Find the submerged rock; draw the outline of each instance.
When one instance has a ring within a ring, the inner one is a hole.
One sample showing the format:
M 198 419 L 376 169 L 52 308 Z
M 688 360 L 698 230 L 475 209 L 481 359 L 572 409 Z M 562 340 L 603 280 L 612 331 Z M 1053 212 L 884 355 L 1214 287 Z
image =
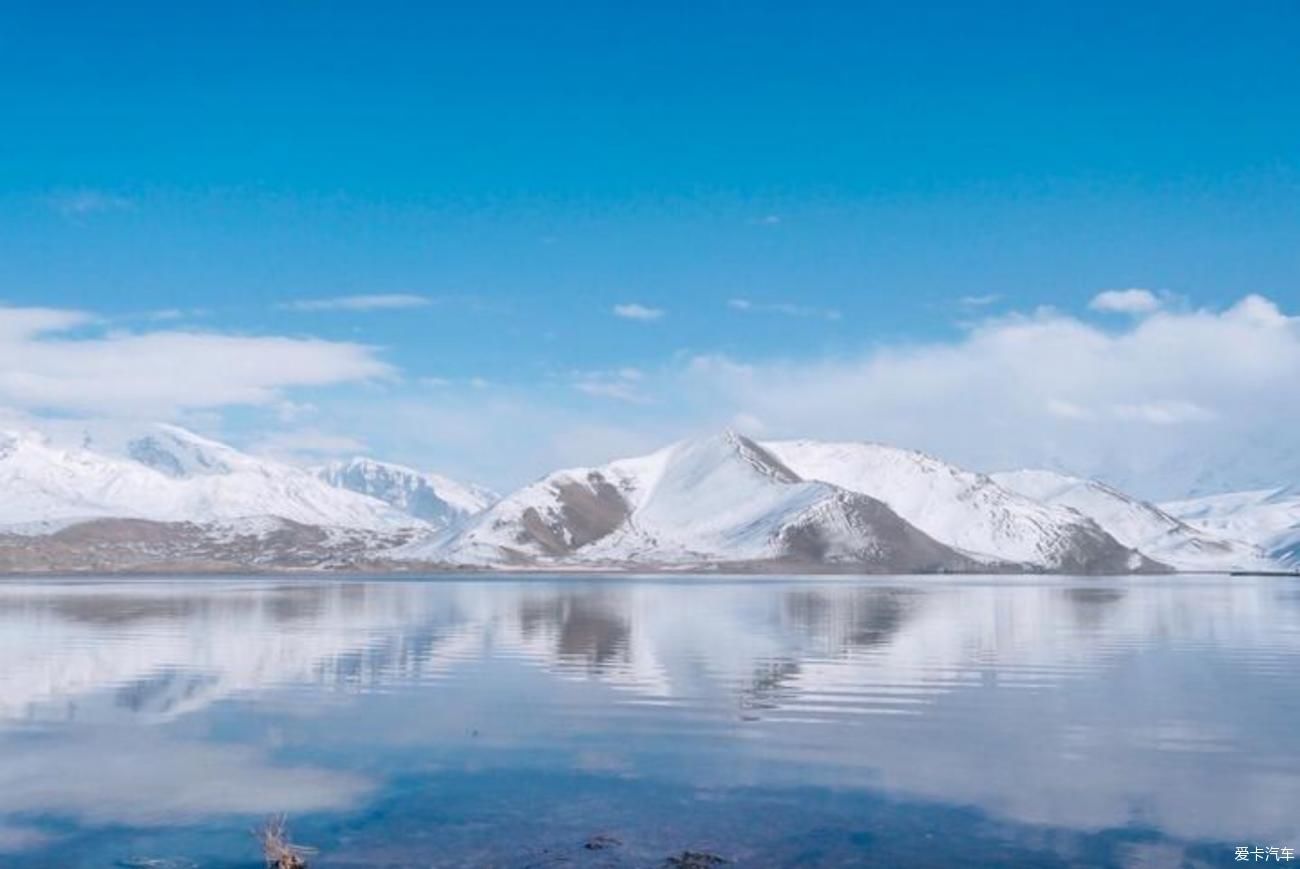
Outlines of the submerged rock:
M 611 835 L 601 834 L 597 834 L 589 838 L 583 847 L 587 850 L 603 850 L 619 846 L 623 843 L 621 840 Z
M 708 869 L 731 862 L 720 856 L 707 852 L 686 850 L 677 855 L 668 857 L 665 861 L 665 866 L 675 869 Z

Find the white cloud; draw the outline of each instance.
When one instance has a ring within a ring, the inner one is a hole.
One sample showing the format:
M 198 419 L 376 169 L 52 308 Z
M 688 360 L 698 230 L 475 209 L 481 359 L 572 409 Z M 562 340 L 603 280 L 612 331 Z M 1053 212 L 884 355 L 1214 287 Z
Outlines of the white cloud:
M 783 302 L 757 302 L 743 298 L 733 298 L 728 300 L 727 305 L 733 310 L 749 313 L 769 313 L 793 317 L 812 318 L 822 318 L 830 320 L 839 320 L 842 316 L 838 310 Z
M 291 424 L 310 416 L 319 409 L 315 405 L 309 402 L 300 402 L 284 399 L 275 403 L 273 409 L 278 420 L 286 424 Z
M 1137 420 L 1158 425 L 1176 425 L 1184 423 L 1209 421 L 1217 418 L 1214 413 L 1191 401 L 1175 400 L 1157 400 L 1135 404 L 1122 404 L 1114 406 L 1114 413 L 1117 418 Z
M 1292 434 L 1300 422 L 1300 320 L 1286 315 L 1270 300 L 1251 295 L 1225 311 L 1158 311 L 1118 329 L 1103 328 L 1051 311 L 984 320 L 956 342 L 885 347 L 853 358 L 747 363 L 721 356 L 697 356 L 668 388 L 690 396 L 694 413 L 722 422 L 738 412 L 753 414 L 781 436 L 868 438 L 921 448 L 980 469 L 1044 464 L 1104 476 L 1153 496 L 1177 495 L 1188 489 L 1287 482 L 1300 465 Z
M 978 470 L 1042 465 L 1100 477 L 1149 497 L 1173 497 L 1189 491 L 1276 485 L 1300 478 L 1300 453 L 1292 433 L 1300 427 L 1300 323 L 1267 299 L 1251 295 L 1226 310 L 1163 310 L 1106 326 L 1050 310 L 978 320 L 956 340 L 882 346 L 853 355 L 793 360 L 743 359 L 709 353 L 675 358 L 660 367 L 573 373 L 545 384 L 477 390 L 460 380 L 443 388 L 432 402 L 426 387 L 396 396 L 371 395 L 365 411 L 352 399 L 331 404 L 313 423 L 366 440 L 377 454 L 509 488 L 558 467 L 588 465 L 653 449 L 679 438 L 733 425 L 760 436 L 875 440 L 918 448 Z
M 30 307 L 9 307 L 0 305 L 0 342 L 16 341 L 50 333 L 63 332 L 96 322 L 96 318 L 87 312 L 74 310 Z
M 1251 295 L 1225 310 L 1195 310 L 1179 305 L 1104 324 L 1048 310 L 979 319 L 956 340 L 880 346 L 854 355 L 783 360 L 705 354 L 676 357 L 661 366 L 574 372 L 536 384 L 489 383 L 479 378 L 399 382 L 371 347 L 306 338 L 256 337 L 181 330 L 106 332 L 104 322 L 85 312 L 45 308 L 0 308 L 0 403 L 21 411 L 174 417 L 251 404 L 275 434 L 263 438 L 261 448 L 303 453 L 367 445 L 374 454 L 508 487 L 560 466 L 591 464 L 655 448 L 677 438 L 734 425 L 764 436 L 870 439 L 919 448 L 979 470 L 1045 465 L 1100 477 L 1149 497 L 1280 484 L 1300 479 L 1300 453 L 1292 435 L 1300 426 L 1300 322 L 1266 298 Z M 379 380 L 379 388 L 294 395 L 296 388 Z M 736 298 L 732 308 L 751 311 L 756 302 Z M 259 440 L 246 423 L 244 443 Z
M 994 293 L 978 295 L 967 295 L 959 298 L 958 302 L 962 307 L 971 308 L 985 307 L 996 303 L 1001 300 L 1002 295 Z
M 1265 298 L 1251 295 L 1226 310 L 1167 310 L 1105 326 L 1050 310 L 978 320 L 956 340 L 881 346 L 855 355 L 793 360 L 740 359 L 718 354 L 683 355 L 659 367 L 577 372 L 540 384 L 475 389 L 463 380 L 447 384 L 431 402 L 428 389 L 412 384 L 409 392 L 368 395 L 364 409 L 355 398 L 321 404 L 312 424 L 364 440 L 379 455 L 510 488 L 558 467 L 587 465 L 651 450 L 677 439 L 733 425 L 760 436 L 874 440 L 921 449 L 977 470 L 1043 465 L 1099 477 L 1148 497 L 1173 497 L 1189 492 L 1278 485 L 1300 478 L 1300 454 L 1292 435 L 1300 426 L 1300 323 Z
M 1068 401 L 1052 398 L 1047 401 L 1045 406 L 1049 414 L 1066 419 L 1075 419 L 1080 420 L 1093 418 L 1093 414 L 1087 409 Z
M 616 305 L 612 309 L 615 316 L 622 318 L 643 321 L 654 321 L 663 317 L 665 313 L 662 309 L 650 307 L 637 303 L 625 303 Z
M 453 477 L 483 483 L 505 492 L 558 468 L 593 465 L 617 458 L 648 453 L 683 435 L 684 416 L 662 414 L 660 405 L 635 402 L 584 400 L 571 379 L 562 379 L 546 384 L 478 390 L 458 381 L 439 392 L 434 402 L 425 390 L 395 395 L 371 393 L 339 402 L 322 403 L 321 427 L 363 438 L 375 456 L 419 467 L 436 469 Z
M 650 403 L 650 399 L 639 390 L 638 384 L 644 377 L 643 372 L 635 368 L 626 367 L 613 372 L 580 372 L 573 383 L 575 390 L 590 396 L 613 399 L 634 404 L 643 404 Z
M 133 413 L 167 415 L 186 409 L 232 405 L 272 404 L 286 389 L 340 384 L 390 376 L 393 369 L 377 358 L 372 348 L 354 343 L 274 336 L 257 337 L 194 331 L 101 332 L 88 336 L 69 331 L 96 323 L 89 313 L 53 309 L 0 307 L 0 403 L 23 409 L 120 414 Z
M 362 312 L 380 310 L 400 310 L 427 306 L 432 303 L 428 297 L 412 294 L 368 294 L 290 301 L 276 306 L 282 309 L 306 312 L 329 311 L 343 311 Z
M 767 427 L 759 417 L 746 412 L 739 412 L 733 416 L 727 426 L 751 436 L 764 436 L 767 432 Z
M 313 463 L 326 459 L 367 453 L 368 449 L 365 441 L 352 436 L 335 434 L 312 428 L 272 432 L 254 443 L 250 448 L 252 452 L 292 463 Z
M 373 789 L 372 782 L 356 774 L 306 766 L 276 765 L 260 750 L 231 743 L 182 741 L 137 729 L 121 728 L 79 739 L 53 741 L 15 751 L 13 744 L 3 744 L 8 762 L 0 769 L 0 812 L 17 815 L 58 813 L 98 824 L 147 825 L 192 820 L 216 814 L 258 814 L 346 809 L 356 804 Z
M 1152 313 L 1162 307 L 1162 301 L 1155 293 L 1145 289 L 1126 289 L 1122 290 L 1109 290 L 1098 293 L 1089 303 L 1090 308 L 1097 311 L 1112 313 L 1123 313 L 1136 315 Z
M 81 189 L 58 192 L 48 197 L 48 203 L 52 209 L 65 217 L 76 218 L 104 212 L 131 210 L 135 204 L 130 198 L 109 192 L 90 189 Z
M 609 398 L 630 403 L 646 403 L 647 399 L 626 383 L 614 381 L 588 380 L 575 383 L 574 388 L 583 393 L 595 397 Z

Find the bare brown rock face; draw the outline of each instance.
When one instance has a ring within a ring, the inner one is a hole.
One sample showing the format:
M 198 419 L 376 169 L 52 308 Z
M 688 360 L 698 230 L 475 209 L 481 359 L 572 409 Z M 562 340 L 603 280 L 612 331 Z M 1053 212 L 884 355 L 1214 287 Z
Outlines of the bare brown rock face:
M 0 534 L 0 573 L 95 572 L 117 573 L 134 572 L 224 572 L 327 569 L 343 570 L 389 565 L 375 554 L 408 541 L 408 534 L 322 528 L 279 519 L 223 524 L 173 523 L 111 518 L 80 522 L 46 535 Z

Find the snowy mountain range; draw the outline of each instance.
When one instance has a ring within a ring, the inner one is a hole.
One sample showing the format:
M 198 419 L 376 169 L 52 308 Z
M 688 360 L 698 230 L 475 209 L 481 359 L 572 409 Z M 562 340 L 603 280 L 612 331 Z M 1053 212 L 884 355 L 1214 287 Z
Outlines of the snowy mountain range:
M 1141 551 L 1154 559 L 1177 569 L 1197 570 L 1268 569 L 1268 556 L 1257 546 L 1244 541 L 1254 537 L 1219 533 L 1193 527 L 1155 505 L 1134 499 L 1102 483 L 1047 471 L 1026 470 L 993 474 L 992 479 L 1003 487 L 1044 504 L 1057 505 L 1074 511 L 1096 522 L 1124 545 Z
M 0 488 L 6 495 L 0 503 L 0 525 L 66 524 L 93 518 L 125 518 L 203 523 L 270 515 L 302 524 L 380 530 L 389 530 L 418 524 L 416 519 L 384 502 L 329 485 L 307 470 L 247 455 L 173 425 L 149 426 L 117 449 L 91 446 L 61 447 L 35 432 L 0 434 Z
M 1145 567 L 1129 545 L 1122 544 L 1092 519 L 1069 509 L 1033 500 L 1000 485 L 987 476 L 959 469 L 919 452 L 866 443 L 826 443 L 811 441 L 788 441 L 769 444 L 770 449 L 798 474 L 878 498 L 907 520 L 939 540 L 987 562 L 1002 559 L 1035 569 L 1069 572 L 1118 572 Z
M 1162 504 L 1164 510 L 1191 526 L 1210 534 L 1255 541 L 1270 559 L 1284 568 L 1300 569 L 1300 487 L 1294 485 L 1280 488 L 1225 494 Z
M 594 468 L 556 472 L 498 502 L 449 539 L 411 545 L 398 553 L 403 557 L 476 565 L 573 563 L 595 566 L 725 566 L 735 569 L 810 569 L 840 566 L 899 572 L 974 571 L 981 565 L 977 560 L 935 540 L 874 498 L 822 482 L 803 480 L 762 446 L 729 431 L 719 436 L 681 442 L 651 455 Z
M 1094 481 L 1043 471 L 975 474 L 918 452 L 867 443 L 757 442 L 732 431 L 677 443 L 646 456 L 555 472 L 505 497 L 428 472 L 363 457 L 310 469 L 251 455 L 174 426 L 157 423 L 109 440 L 86 437 L 74 446 L 32 431 L 0 433 L 0 571 L 140 571 L 312 569 L 458 569 L 725 570 L 743 572 L 1013 572 L 1122 573 L 1179 570 L 1276 569 L 1300 564 L 1300 491 L 1285 489 L 1204 498 L 1156 507 Z
M 151 425 L 115 444 L 60 445 L 38 432 L 0 432 L 0 571 L 76 570 L 263 569 L 286 567 L 343 567 L 369 563 L 373 556 L 424 532 L 426 523 L 384 502 L 330 485 L 308 470 L 252 456 L 172 425 Z
M 498 495 L 485 487 L 463 484 L 440 475 L 367 458 L 358 457 L 345 461 L 337 461 L 316 469 L 315 474 L 329 485 L 377 499 L 438 529 L 446 529 L 460 524 L 469 517 L 485 509 L 499 499 Z

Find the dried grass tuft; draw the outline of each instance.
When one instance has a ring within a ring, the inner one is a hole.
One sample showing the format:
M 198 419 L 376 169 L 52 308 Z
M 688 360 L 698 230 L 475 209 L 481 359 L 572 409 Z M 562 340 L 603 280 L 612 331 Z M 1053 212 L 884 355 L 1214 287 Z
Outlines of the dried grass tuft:
M 294 844 L 290 839 L 287 827 L 287 819 L 283 814 L 269 818 L 262 828 L 253 833 L 261 845 L 268 869 L 307 869 L 307 857 L 315 852 L 315 849 Z

